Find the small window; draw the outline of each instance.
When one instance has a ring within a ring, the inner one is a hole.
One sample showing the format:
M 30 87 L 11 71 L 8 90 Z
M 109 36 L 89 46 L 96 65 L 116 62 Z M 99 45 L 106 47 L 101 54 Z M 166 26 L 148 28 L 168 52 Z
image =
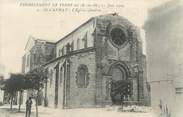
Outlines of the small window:
M 67 55 L 70 51 L 70 46 L 69 42 L 66 46 L 66 53 Z
M 32 58 L 33 60 L 32 61 L 34 65 L 36 65 L 35 61 L 36 63 L 36 54 L 32 54 Z
M 35 57 L 34 62 L 36 66 L 38 63 L 38 54 L 35 54 Z
M 64 46 L 61 51 L 63 57 L 64 53 Z
M 78 37 L 77 44 L 77 49 L 80 49 L 80 39 Z
M 62 51 L 63 50 L 59 49 L 59 56 L 62 56 Z
M 89 76 L 88 69 L 86 65 L 81 64 L 78 68 L 77 73 L 76 79 L 76 83 L 79 89 L 80 88 L 86 88 L 88 86 L 89 82 Z
M 84 43 L 84 48 L 87 48 L 88 44 L 87 46 L 87 31 L 83 39 Z
M 75 50 L 74 49 L 74 40 L 71 44 L 71 51 Z

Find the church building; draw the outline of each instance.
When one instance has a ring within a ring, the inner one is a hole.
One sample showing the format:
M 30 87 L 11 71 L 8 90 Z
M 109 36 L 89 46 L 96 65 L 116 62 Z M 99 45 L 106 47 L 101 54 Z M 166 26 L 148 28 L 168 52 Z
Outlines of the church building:
M 61 39 L 54 43 L 55 49 L 53 49 L 55 52 L 55 56 L 51 60 L 44 63 L 43 65 L 47 71 L 48 75 L 48 79 L 47 83 L 44 88 L 44 97 L 47 101 L 50 107 L 68 108 L 91 107 L 102 107 L 106 105 L 120 105 L 122 100 L 125 102 L 131 102 L 131 103 L 147 105 L 149 102 L 149 93 L 147 84 L 146 69 L 146 58 L 142 51 L 142 41 L 140 35 L 140 29 L 123 17 L 119 16 L 116 14 L 108 14 L 90 18 L 90 19 L 71 32 Z

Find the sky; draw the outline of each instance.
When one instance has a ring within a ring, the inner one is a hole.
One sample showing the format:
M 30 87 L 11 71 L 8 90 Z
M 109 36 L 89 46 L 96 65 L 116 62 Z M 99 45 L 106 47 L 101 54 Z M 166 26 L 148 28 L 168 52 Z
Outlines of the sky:
M 19 5 L 20 1 L 24 2 L 28 0 L 1 0 L 0 5 L 0 61 L 0 65 L 6 69 L 0 71 L 6 75 L 11 72 L 12 73 L 21 72 L 21 60 L 24 53 L 24 49 L 30 35 L 34 37 L 48 40 L 57 41 L 90 18 L 94 16 L 112 13 L 116 12 L 121 16 L 125 17 L 134 24 L 141 28 L 147 18 L 147 13 L 148 9 L 163 3 L 168 0 L 161 0 L 161 2 L 158 0 L 90 0 L 91 3 L 106 4 L 120 4 L 124 7 L 116 8 L 105 8 L 101 9 L 101 12 L 88 13 L 84 12 L 80 13 L 74 12 L 47 12 L 41 11 L 37 12 L 36 9 L 38 7 L 20 7 Z M 49 2 L 51 0 L 29 0 L 29 2 L 34 2 L 47 1 Z M 88 0 L 77 0 L 77 3 L 86 3 Z M 72 0 L 54 0 L 58 2 L 65 1 L 74 1 Z M 142 32 L 142 39 L 144 37 L 143 30 Z

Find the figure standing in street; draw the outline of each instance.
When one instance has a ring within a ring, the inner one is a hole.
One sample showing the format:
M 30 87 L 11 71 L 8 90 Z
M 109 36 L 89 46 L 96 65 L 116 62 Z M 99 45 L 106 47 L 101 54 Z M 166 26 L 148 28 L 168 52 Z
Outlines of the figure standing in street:
M 30 96 L 29 98 L 26 102 L 26 117 L 30 117 L 31 111 L 32 101 Z

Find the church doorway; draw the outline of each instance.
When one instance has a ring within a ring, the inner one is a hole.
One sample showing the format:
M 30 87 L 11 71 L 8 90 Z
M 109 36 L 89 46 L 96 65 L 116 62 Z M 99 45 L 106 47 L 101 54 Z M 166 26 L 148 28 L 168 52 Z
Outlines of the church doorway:
M 128 88 L 131 89 L 131 86 L 128 84 L 130 83 L 128 79 L 128 73 L 124 66 L 120 64 L 119 64 L 112 66 L 109 72 L 110 76 L 111 76 L 110 89 L 110 98 L 112 102 L 113 105 L 121 105 L 123 99 L 124 102 L 124 100 L 127 101 L 129 97 L 130 93 L 128 96 L 129 91 L 128 93 Z

